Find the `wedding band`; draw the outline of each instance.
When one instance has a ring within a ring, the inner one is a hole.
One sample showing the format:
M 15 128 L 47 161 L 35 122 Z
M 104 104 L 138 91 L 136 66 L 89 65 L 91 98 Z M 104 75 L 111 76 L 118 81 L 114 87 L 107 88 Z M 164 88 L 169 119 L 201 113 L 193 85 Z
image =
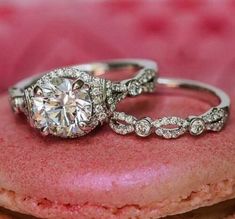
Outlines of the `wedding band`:
M 174 116 L 170 117 L 159 118 L 155 120 L 151 119 L 150 117 L 146 117 L 139 119 L 131 115 L 128 115 L 122 112 L 114 112 L 112 117 L 111 117 L 109 125 L 116 133 L 124 135 L 131 133 L 135 133 L 139 136 L 144 137 L 149 136 L 150 134 L 155 132 L 156 135 L 167 139 L 171 139 L 176 138 L 188 132 L 192 135 L 197 136 L 202 134 L 208 131 L 212 131 L 216 132 L 221 131 L 225 124 L 229 115 L 230 105 L 230 98 L 225 92 L 218 88 L 207 84 L 196 81 L 190 80 L 186 80 L 166 78 L 159 78 L 157 81 L 157 86 L 160 87 L 161 86 L 171 88 L 179 88 L 187 90 L 187 91 L 192 90 L 199 92 L 204 92 L 208 93 L 214 97 L 219 100 L 219 105 L 213 107 L 206 112 L 200 115 L 190 116 L 186 118 L 182 118 Z
M 27 117 L 32 127 L 40 130 L 43 135 L 51 134 L 59 137 L 72 138 L 82 136 L 87 134 L 100 124 L 107 120 L 113 113 L 116 108 L 117 103 L 127 96 L 136 96 L 144 92 L 153 92 L 158 70 L 156 63 L 148 60 L 130 59 L 121 59 L 119 60 L 112 60 L 88 64 L 79 65 L 57 69 L 46 73 L 42 75 L 26 79 L 18 83 L 9 90 L 11 106 L 14 112 L 23 112 Z M 133 78 L 120 81 L 113 81 L 101 78 L 97 76 L 113 70 L 123 70 L 121 69 L 134 70 L 136 74 Z

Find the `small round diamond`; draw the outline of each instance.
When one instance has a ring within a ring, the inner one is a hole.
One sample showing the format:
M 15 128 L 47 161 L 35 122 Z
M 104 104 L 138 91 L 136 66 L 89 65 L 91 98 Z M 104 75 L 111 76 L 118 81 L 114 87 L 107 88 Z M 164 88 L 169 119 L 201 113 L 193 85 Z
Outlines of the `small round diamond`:
M 142 88 L 139 82 L 135 80 L 134 80 L 130 82 L 128 86 L 128 91 L 131 96 L 136 96 L 140 94 L 141 94 L 142 90 Z
M 171 131 L 169 130 L 164 130 L 163 133 L 163 137 L 167 139 L 173 138 L 173 135 Z M 174 137 L 175 139 L 175 136 Z
M 193 119 L 190 124 L 189 130 L 192 135 L 199 135 L 203 133 L 205 129 L 206 128 L 205 123 L 202 119 L 198 118 L 197 119 Z
M 99 116 L 98 117 L 99 121 L 104 121 L 107 117 L 106 113 L 101 113 L 97 115 Z
M 163 129 L 159 128 L 157 128 L 155 132 L 158 136 L 162 136 L 163 134 Z
M 104 109 L 101 105 L 97 105 L 95 109 L 95 110 L 97 113 L 101 113 L 104 112 Z
M 150 119 L 145 118 L 143 119 L 142 119 L 136 122 L 135 125 L 135 131 L 138 136 L 145 137 L 149 135 L 150 133 L 151 135 L 151 128 L 152 126 L 150 121 L 148 120 Z

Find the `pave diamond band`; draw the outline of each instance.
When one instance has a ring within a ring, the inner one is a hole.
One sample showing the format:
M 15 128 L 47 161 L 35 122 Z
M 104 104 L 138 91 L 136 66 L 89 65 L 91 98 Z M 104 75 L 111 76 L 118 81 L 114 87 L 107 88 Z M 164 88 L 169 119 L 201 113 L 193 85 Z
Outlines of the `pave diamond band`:
M 20 82 L 9 90 L 10 96 L 10 102 L 14 112 L 23 112 L 27 117 L 32 127 L 40 130 L 43 135 L 51 134 L 57 136 L 67 138 L 72 138 L 82 136 L 87 134 L 100 124 L 108 120 L 113 113 L 118 103 L 127 96 L 136 96 L 146 92 L 153 92 L 158 69 L 156 63 L 152 61 L 133 59 L 134 60 L 121 59 L 95 63 L 85 64 L 58 69 L 48 72 L 43 75 L 27 79 Z M 123 70 L 121 69 L 131 70 L 136 73 L 133 78 L 120 81 L 113 81 L 101 78 L 97 76 L 113 70 Z
M 187 118 L 171 117 L 157 118 L 159 119 L 154 120 L 148 117 L 138 119 L 134 116 L 128 115 L 122 112 L 114 112 L 110 120 L 109 125 L 116 133 L 124 135 L 131 133 L 136 133 L 138 136 L 145 137 L 155 132 L 156 136 L 162 137 L 166 139 L 172 139 L 177 138 L 182 135 L 188 132 L 192 135 L 197 136 L 202 134 L 208 131 L 213 131 L 217 132 L 221 130 L 224 126 L 226 122 L 229 115 L 230 103 L 230 99 L 226 93 L 220 89 L 210 85 L 203 83 L 195 81 L 189 80 L 173 79 L 167 78 L 159 78 L 157 81 L 158 87 L 162 86 L 172 88 L 180 88 L 188 90 L 203 91 L 211 94 L 219 100 L 219 105 L 213 107 L 203 114 L 196 116 L 191 116 Z

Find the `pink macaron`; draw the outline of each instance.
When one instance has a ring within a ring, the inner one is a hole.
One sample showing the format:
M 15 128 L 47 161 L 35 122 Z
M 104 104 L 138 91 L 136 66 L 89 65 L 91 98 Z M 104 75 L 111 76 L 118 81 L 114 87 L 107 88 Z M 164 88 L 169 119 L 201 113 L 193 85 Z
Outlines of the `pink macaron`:
M 235 219 L 235 199 L 231 200 L 214 205 L 213 206 L 205 207 L 188 212 L 187 213 L 164 217 L 164 219 Z M 0 219 L 40 219 L 29 215 L 27 215 L 16 212 L 11 211 L 3 208 L 0 208 Z
M 30 127 L 23 116 L 15 116 L 11 111 L 7 96 L 3 94 L 0 98 L 0 191 L 0 206 L 18 212 L 43 218 L 54 218 L 85 219 L 89 218 L 116 219 L 136 218 L 143 219 L 157 218 L 186 212 L 204 206 L 208 206 L 235 197 L 235 111 L 233 106 L 230 120 L 224 130 L 219 133 L 208 133 L 200 137 L 184 136 L 176 140 L 164 140 L 153 135 L 145 139 L 133 135 L 121 136 L 114 133 L 108 126 L 100 127 L 89 135 L 76 139 L 68 140 L 51 137 L 43 137 Z M 209 108 L 208 104 L 196 99 L 185 96 L 174 96 L 170 97 L 162 95 L 151 94 L 151 95 L 130 99 L 120 106 L 122 110 L 134 113 L 138 116 L 148 115 L 154 117 L 167 115 L 186 116 L 190 113 L 198 114 Z M 187 100 L 187 107 L 181 107 Z

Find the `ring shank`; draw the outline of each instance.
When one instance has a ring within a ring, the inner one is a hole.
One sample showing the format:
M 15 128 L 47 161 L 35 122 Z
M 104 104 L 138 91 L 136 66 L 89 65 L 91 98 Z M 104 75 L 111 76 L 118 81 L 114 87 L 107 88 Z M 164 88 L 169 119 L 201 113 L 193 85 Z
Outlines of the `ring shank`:
M 113 59 L 115 60 L 110 60 L 79 65 L 71 66 L 77 68 L 82 71 L 86 71 L 91 72 L 94 76 L 102 74 L 108 71 L 116 70 L 125 68 L 130 69 L 136 70 L 138 71 L 142 69 L 152 69 L 156 71 L 157 73 L 158 68 L 156 63 L 154 61 L 141 59 Z M 39 79 L 44 73 L 42 74 L 38 74 L 23 80 L 17 83 L 12 89 L 17 90 L 18 88 L 19 92 L 17 93 L 21 93 L 20 91 L 24 90 L 25 89 Z M 142 73 L 141 71 L 137 73 L 135 77 L 137 77 Z M 132 80 L 130 79 L 126 79 L 125 81 L 128 80 Z
M 218 88 L 208 84 L 196 81 L 190 80 L 179 79 L 169 78 L 159 78 L 158 77 L 157 82 L 158 85 L 170 88 L 177 88 L 191 90 L 201 92 L 205 92 L 210 94 L 217 98 L 219 100 L 219 104 L 217 107 L 221 108 L 225 108 L 230 106 L 230 99 L 228 95 L 222 90 Z
M 104 61 L 77 65 L 67 67 L 76 69 L 80 71 L 84 71 L 89 74 L 93 74 L 94 77 L 98 76 L 107 72 L 107 71 L 127 69 L 128 70 L 135 70 L 135 75 L 134 77 L 119 81 L 114 82 L 118 91 L 114 90 L 114 92 L 118 92 L 120 97 L 124 96 L 124 92 L 118 87 L 123 87 L 126 89 L 127 84 L 133 81 L 138 81 L 146 75 L 148 70 L 152 72 L 150 79 L 147 80 L 138 84 L 139 88 L 144 90 L 142 92 L 151 92 L 152 87 L 150 85 L 154 84 L 155 77 L 157 77 L 157 73 L 158 69 L 157 65 L 154 61 L 141 59 L 115 59 L 109 60 Z M 38 79 L 39 79 L 44 75 L 49 73 L 52 71 L 49 71 L 42 74 L 35 75 L 19 82 L 16 85 L 9 89 L 10 98 L 14 109 L 22 108 L 23 106 L 25 88 L 26 89 L 36 83 Z M 61 68 L 66 71 L 67 68 Z
M 107 71 L 118 70 L 125 68 L 126 69 L 140 70 L 144 68 L 148 68 L 152 69 L 157 70 L 157 66 L 155 62 L 153 61 L 141 59 L 116 59 L 114 60 L 109 60 L 101 62 L 85 64 L 83 64 L 75 66 L 81 70 L 86 71 L 92 72 L 94 76 L 97 75 L 101 75 L 102 73 L 106 73 Z

